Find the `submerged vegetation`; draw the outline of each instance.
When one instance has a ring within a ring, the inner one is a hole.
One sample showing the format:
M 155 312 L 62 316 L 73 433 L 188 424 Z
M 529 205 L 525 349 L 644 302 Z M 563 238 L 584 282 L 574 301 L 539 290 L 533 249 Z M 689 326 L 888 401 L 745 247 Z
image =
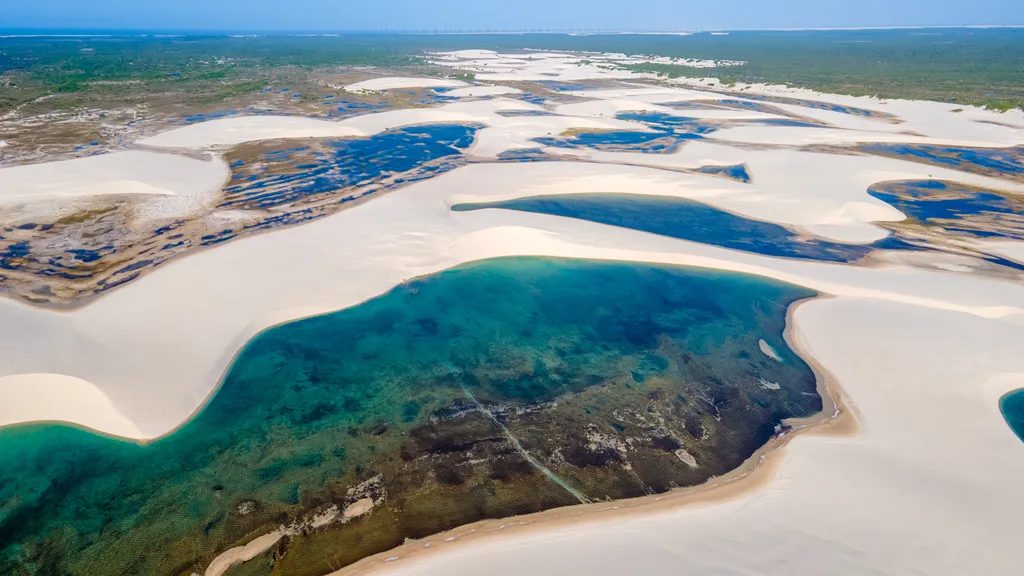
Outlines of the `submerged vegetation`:
M 773 436 L 787 429 L 784 419 L 818 414 L 823 406 L 812 371 L 786 344 L 783 335 L 789 305 L 814 293 L 802 288 L 739 274 L 640 264 L 533 258 L 505 258 L 471 264 L 410 282 L 356 307 L 271 328 L 258 335 L 240 352 L 208 406 L 177 432 L 147 445 L 137 445 L 61 425 L 41 424 L 0 429 L 0 575 L 184 575 L 202 572 L 217 554 L 285 526 L 289 534 L 251 568 L 262 574 L 320 576 L 372 554 L 464 524 L 596 500 L 634 497 L 695 485 L 735 469 Z

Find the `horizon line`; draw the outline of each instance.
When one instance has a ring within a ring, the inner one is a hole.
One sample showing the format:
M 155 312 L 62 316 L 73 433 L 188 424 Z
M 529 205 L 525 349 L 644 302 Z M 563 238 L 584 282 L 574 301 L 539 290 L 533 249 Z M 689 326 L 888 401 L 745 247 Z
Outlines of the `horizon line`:
M 967 24 L 961 25 L 907 25 L 881 26 L 740 28 L 714 27 L 696 27 L 672 29 L 638 28 L 558 28 L 534 27 L 505 29 L 485 27 L 383 27 L 343 29 L 285 29 L 275 30 L 239 29 L 108 28 L 91 28 L 79 29 L 67 27 L 46 28 L 42 27 L 0 28 L 0 38 L 57 37 L 178 36 L 198 35 L 251 36 L 339 36 L 345 34 L 380 35 L 492 35 L 625 35 L 636 34 L 659 35 L 689 35 L 718 32 L 882 31 L 887 30 L 966 29 L 1024 29 L 1024 24 Z

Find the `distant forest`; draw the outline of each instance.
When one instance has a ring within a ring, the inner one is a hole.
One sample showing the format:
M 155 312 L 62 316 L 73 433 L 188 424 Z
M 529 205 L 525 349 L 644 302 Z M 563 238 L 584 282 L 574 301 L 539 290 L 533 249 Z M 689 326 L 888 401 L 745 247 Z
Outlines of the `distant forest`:
M 784 83 L 831 93 L 932 100 L 1001 109 L 1024 108 L 1024 29 L 964 29 L 946 29 L 736 32 L 725 35 L 567 35 L 563 34 L 489 35 L 392 35 L 358 34 L 334 36 L 137 36 L 25 37 L 0 38 L 0 112 L 47 95 L 73 95 L 58 100 L 69 107 L 102 95 L 114 86 L 139 94 L 173 90 L 195 92 L 202 101 L 214 102 L 261 89 L 279 70 L 327 70 L 341 66 L 368 66 L 398 68 L 423 66 L 423 52 L 472 48 L 507 50 L 535 49 L 616 52 L 676 57 L 747 61 L 743 66 L 706 70 L 673 65 L 636 65 L 634 69 L 672 77 L 714 75 L 726 82 L 763 82 Z

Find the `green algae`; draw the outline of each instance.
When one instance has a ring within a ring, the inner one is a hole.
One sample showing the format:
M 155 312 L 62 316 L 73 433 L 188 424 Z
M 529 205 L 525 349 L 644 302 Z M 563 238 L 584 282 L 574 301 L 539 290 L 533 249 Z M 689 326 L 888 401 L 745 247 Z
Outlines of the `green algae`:
M 0 430 L 0 572 L 7 574 L 200 574 L 215 555 L 286 524 L 298 528 L 243 571 L 295 575 L 320 575 L 403 542 L 482 519 L 529 513 L 590 499 L 634 497 L 699 483 L 735 468 L 776 432 L 784 418 L 810 415 L 822 409 L 812 371 L 787 346 L 782 336 L 788 306 L 813 293 L 789 285 L 737 274 L 642 264 L 532 258 L 505 258 L 469 264 L 404 284 L 354 308 L 273 327 L 256 336 L 237 357 L 210 403 L 177 433 L 143 446 L 64 426 L 43 423 Z M 371 497 L 376 504 L 370 515 L 313 529 L 308 521 L 313 514 Z M 762 338 L 786 360 L 778 363 L 759 351 Z M 760 385 L 764 380 L 782 385 L 777 391 Z

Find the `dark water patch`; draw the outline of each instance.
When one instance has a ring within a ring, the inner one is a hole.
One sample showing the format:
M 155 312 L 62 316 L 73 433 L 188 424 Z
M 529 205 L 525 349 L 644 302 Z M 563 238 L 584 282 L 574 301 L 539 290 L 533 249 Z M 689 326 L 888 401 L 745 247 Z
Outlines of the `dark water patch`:
M 475 263 L 413 281 L 353 308 L 268 329 L 248 343 L 231 366 L 219 391 L 196 417 L 167 438 L 142 446 L 59 425 L 39 424 L 0 429 L 0 566 L 18 575 L 199 574 L 216 554 L 316 512 L 371 497 L 376 503 L 372 515 L 287 537 L 266 560 L 277 574 L 318 576 L 403 542 L 478 520 L 522 514 L 578 502 L 574 495 L 537 469 L 535 462 L 588 499 L 632 497 L 698 483 L 734 468 L 772 436 L 784 418 L 811 415 L 822 409 L 813 374 L 782 337 L 788 305 L 812 294 L 805 289 L 737 274 L 638 264 L 512 257 Z M 783 365 L 757 352 L 762 337 L 787 360 Z M 781 384 L 777 391 L 760 387 L 760 378 Z M 697 461 L 697 468 L 685 463 L 679 449 Z M 509 435 L 531 456 L 526 460 Z
M 901 210 L 906 215 L 922 221 L 937 219 L 956 219 L 966 215 L 986 213 L 1013 213 L 1013 204 L 1003 196 L 945 182 L 932 180 L 922 180 L 874 185 L 869 190 L 869 194 L 886 202 Z
M 766 113 L 787 115 L 783 110 L 758 101 L 754 101 L 734 99 L 724 99 L 712 101 L 716 104 L 727 108 L 752 111 Z
M 634 121 L 650 129 L 649 131 L 628 131 L 624 130 L 575 132 L 565 136 L 536 138 L 533 140 L 543 145 L 564 148 L 586 148 L 613 151 L 653 153 L 672 153 L 685 141 L 699 138 L 718 129 L 719 124 L 697 119 L 675 116 L 658 112 L 623 112 L 616 115 L 617 119 Z
M 71 255 L 74 259 L 84 263 L 88 263 L 96 261 L 113 252 L 115 248 L 112 246 L 106 246 L 99 249 L 85 249 L 87 248 L 71 249 L 67 250 L 67 253 Z
M 523 211 L 568 217 L 616 226 L 738 250 L 771 256 L 811 259 L 836 262 L 847 262 L 859 260 L 872 250 L 872 246 L 845 244 L 818 239 L 801 239 L 793 232 L 777 224 L 741 217 L 692 200 L 657 196 L 620 194 L 573 194 L 531 197 L 488 203 L 466 203 L 453 206 L 452 211 L 468 211 L 492 208 Z
M 190 124 L 231 117 L 239 114 L 238 110 L 232 110 L 221 110 L 208 113 L 201 113 L 184 116 L 181 121 L 187 124 Z
M 1024 240 L 1024 201 L 1013 195 L 949 182 L 933 180 L 894 181 L 875 184 L 867 190 L 869 194 L 891 205 L 902 212 L 915 223 L 975 238 L 999 238 Z
M 349 117 L 363 114 L 388 110 L 393 107 L 388 101 L 377 101 L 373 102 L 341 100 L 334 99 L 328 102 L 324 102 L 324 105 L 333 109 L 328 112 L 328 116 L 332 118 L 338 118 Z
M 547 137 L 534 138 L 533 141 L 544 146 L 572 149 L 584 148 L 611 151 L 658 153 L 669 153 L 678 149 L 679 143 L 677 139 L 670 134 L 662 132 L 622 131 L 604 131 L 600 132 L 578 132 L 569 136 Z
M 116 270 L 113 275 L 117 275 L 132 272 L 146 267 L 154 263 L 154 260 L 140 260 Z
M 500 153 L 497 157 L 499 162 L 526 162 L 549 161 L 564 161 L 564 159 L 544 153 L 541 148 L 526 148 L 520 149 L 508 150 Z
M 736 181 L 746 183 L 750 183 L 751 179 L 746 164 L 737 164 L 739 165 L 719 166 L 713 165 L 702 166 L 697 169 L 700 173 L 724 176 Z
M 1009 393 L 1003 396 L 1000 400 L 999 406 L 1004 418 L 1011 429 L 1024 442 L 1024 389 L 1020 389 Z
M 428 92 L 416 98 L 410 99 L 410 103 L 427 106 L 448 103 L 458 101 L 459 98 Z
M 867 144 L 857 147 L 858 150 L 871 154 L 908 160 L 980 174 L 998 177 L 1014 176 L 1019 177 L 1024 175 L 1024 146 L 1009 148 L 974 148 L 911 144 Z
M 652 128 L 668 132 L 681 137 L 694 137 L 711 133 L 718 129 L 719 125 L 715 122 L 693 118 L 682 117 L 659 112 L 622 112 L 616 115 L 617 119 L 641 122 Z
M 382 133 L 369 138 L 325 141 L 317 150 L 301 147 L 264 151 L 258 163 L 250 162 L 234 168 L 231 182 L 225 189 L 225 198 L 221 206 L 249 206 L 265 208 L 296 202 L 310 196 L 329 194 L 344 189 L 366 187 L 399 174 L 405 175 L 402 182 L 407 182 L 418 172 L 429 174 L 439 173 L 457 165 L 453 163 L 441 166 L 429 164 L 447 158 L 456 158 L 472 143 L 477 127 L 461 125 L 436 125 L 400 129 Z
M 521 100 L 534 104 L 538 105 L 542 105 L 548 100 L 541 96 L 528 93 L 524 93 L 514 96 Z
M 811 109 L 825 110 L 850 115 L 889 121 L 890 122 L 898 122 L 899 118 L 893 114 L 851 106 L 818 101 L 779 96 L 744 94 L 742 98 L 773 103 L 793 105 Z

